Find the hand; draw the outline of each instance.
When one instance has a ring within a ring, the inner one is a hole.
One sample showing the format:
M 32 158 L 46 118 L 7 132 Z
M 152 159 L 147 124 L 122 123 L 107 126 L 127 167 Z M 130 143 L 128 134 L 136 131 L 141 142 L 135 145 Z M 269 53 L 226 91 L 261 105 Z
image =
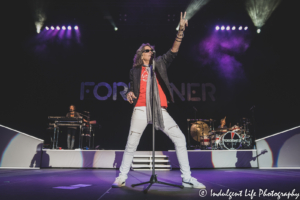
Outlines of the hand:
M 137 99 L 137 98 L 134 94 L 133 92 L 129 92 L 127 95 L 127 99 L 130 104 L 134 103 L 133 102 L 133 99 Z
M 188 26 L 188 20 L 185 19 L 186 15 L 186 13 L 185 11 L 183 18 L 182 15 L 182 11 L 181 13 L 179 25 L 179 30 L 182 31 L 180 30 L 184 31 L 186 29 L 184 28 Z

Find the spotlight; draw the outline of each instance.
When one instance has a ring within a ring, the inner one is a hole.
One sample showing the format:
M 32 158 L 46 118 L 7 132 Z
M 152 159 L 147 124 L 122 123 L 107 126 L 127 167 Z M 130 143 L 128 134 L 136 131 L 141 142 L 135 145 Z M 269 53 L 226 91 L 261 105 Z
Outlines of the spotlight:
M 71 30 L 72 29 L 71 26 L 68 26 L 68 30 Z
M 227 25 L 226 30 L 230 30 L 230 26 L 228 26 Z
M 116 31 L 119 29 L 116 27 L 113 29 Z
M 234 26 L 233 25 L 232 30 L 235 30 L 237 28 Z
M 190 20 L 203 6 L 209 2 L 209 0 L 191 0 L 189 4 L 186 9 L 186 18 L 184 19 Z M 174 14 L 173 16 L 173 21 L 174 19 Z
M 74 29 L 77 30 L 78 30 L 78 26 L 74 26 Z
M 66 30 L 66 27 L 64 26 L 61 27 L 63 28 L 61 29 Z
M 241 27 L 240 25 L 239 30 L 242 30 L 242 26 Z
M 49 27 L 46 26 L 45 29 L 48 30 L 49 30 Z
M 221 30 L 224 30 L 226 28 L 223 26 L 222 25 Z
M 54 28 L 55 27 L 51 26 L 51 30 L 54 30 Z
M 217 25 L 215 29 L 218 30 L 221 28 L 218 26 Z
M 259 27 L 257 30 L 258 35 L 261 31 L 261 29 Z
M 248 30 L 248 29 L 247 25 L 245 28 L 244 26 L 244 30 Z
M 250 0 L 246 0 L 245 3 L 246 9 L 253 22 L 255 26 L 259 29 L 264 25 L 274 11 L 282 1 L 281 0 L 263 1 Z
M 58 26 L 55 28 L 58 30 L 60 30 L 60 27 Z

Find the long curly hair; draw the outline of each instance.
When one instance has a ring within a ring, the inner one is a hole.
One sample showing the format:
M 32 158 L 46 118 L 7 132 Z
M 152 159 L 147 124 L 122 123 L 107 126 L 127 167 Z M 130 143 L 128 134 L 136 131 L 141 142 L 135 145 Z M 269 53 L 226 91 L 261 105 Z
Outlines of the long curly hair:
M 145 49 L 146 46 L 148 46 L 152 48 L 154 51 L 155 46 L 153 46 L 148 43 L 143 43 L 138 49 L 136 52 L 136 53 L 133 60 L 133 68 L 136 67 L 140 67 L 144 64 L 142 58 L 142 54 Z

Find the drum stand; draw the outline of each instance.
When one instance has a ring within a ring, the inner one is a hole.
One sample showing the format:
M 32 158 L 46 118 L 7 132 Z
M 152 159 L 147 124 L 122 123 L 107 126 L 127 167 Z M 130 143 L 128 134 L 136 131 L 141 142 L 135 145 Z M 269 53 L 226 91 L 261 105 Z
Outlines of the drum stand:
M 215 147 L 213 147 L 212 143 L 212 139 L 210 134 L 211 149 L 211 150 L 216 149 L 216 133 L 214 130 L 214 120 L 210 120 L 210 132 L 213 131 L 215 139 L 215 146 L 214 144 Z M 213 125 L 212 127 L 211 125 L 211 121 Z
M 201 149 L 202 151 L 203 148 L 201 144 L 201 136 L 199 141 L 198 135 L 197 134 L 197 139 L 199 142 L 199 149 Z M 202 137 L 204 141 L 204 131 L 203 124 L 201 124 L 202 126 Z

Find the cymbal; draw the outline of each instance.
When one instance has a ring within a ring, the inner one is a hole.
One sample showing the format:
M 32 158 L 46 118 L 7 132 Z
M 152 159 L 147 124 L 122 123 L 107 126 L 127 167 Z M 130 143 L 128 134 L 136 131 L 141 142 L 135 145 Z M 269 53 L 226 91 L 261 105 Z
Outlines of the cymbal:
M 200 142 L 202 137 L 205 135 L 209 135 L 209 129 L 208 125 L 204 122 L 200 121 L 197 122 L 199 123 L 195 123 L 191 125 L 190 132 L 191 135 L 194 140 Z
M 216 132 L 225 131 L 227 131 L 231 128 L 219 128 L 215 129 Z
M 213 130 L 208 133 L 209 135 L 213 135 L 218 132 Z

